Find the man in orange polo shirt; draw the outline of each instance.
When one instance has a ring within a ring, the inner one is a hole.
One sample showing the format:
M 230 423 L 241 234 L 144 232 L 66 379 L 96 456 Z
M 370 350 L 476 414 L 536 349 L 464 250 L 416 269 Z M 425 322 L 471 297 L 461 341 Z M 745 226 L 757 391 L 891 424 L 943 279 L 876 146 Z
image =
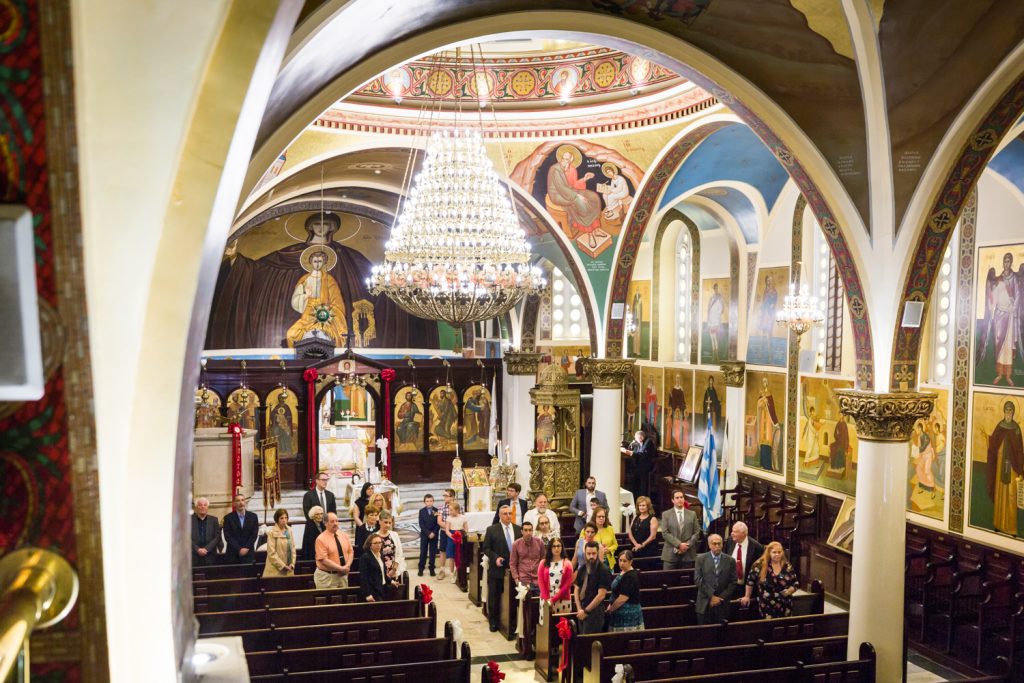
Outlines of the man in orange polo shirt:
M 328 512 L 326 520 L 326 530 L 318 536 L 315 542 L 315 551 L 316 569 L 314 573 L 314 582 L 317 589 L 334 588 L 348 588 L 348 576 L 353 560 L 353 548 L 347 535 L 338 528 L 338 517 L 334 512 Z

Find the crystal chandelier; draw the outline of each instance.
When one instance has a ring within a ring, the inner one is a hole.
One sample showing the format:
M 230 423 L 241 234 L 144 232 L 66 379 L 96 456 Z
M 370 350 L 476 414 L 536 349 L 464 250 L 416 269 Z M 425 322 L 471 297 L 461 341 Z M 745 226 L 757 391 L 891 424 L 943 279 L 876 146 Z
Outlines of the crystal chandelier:
M 817 297 L 809 296 L 806 285 L 799 285 L 799 270 L 797 278 L 790 286 L 788 295 L 784 297 L 783 307 L 776 313 L 776 321 L 784 325 L 799 337 L 816 325 L 821 323 L 824 319 L 824 315 L 819 306 Z
M 514 210 L 510 195 L 488 157 L 480 131 L 457 127 L 454 131 L 436 131 L 430 137 L 422 170 L 416 175 L 385 248 L 384 263 L 374 266 L 368 282 L 372 294 L 383 293 L 408 313 L 424 319 L 444 321 L 455 325 L 492 319 L 508 311 L 525 296 L 538 293 L 547 285 L 540 269 L 530 265 L 531 249 Z

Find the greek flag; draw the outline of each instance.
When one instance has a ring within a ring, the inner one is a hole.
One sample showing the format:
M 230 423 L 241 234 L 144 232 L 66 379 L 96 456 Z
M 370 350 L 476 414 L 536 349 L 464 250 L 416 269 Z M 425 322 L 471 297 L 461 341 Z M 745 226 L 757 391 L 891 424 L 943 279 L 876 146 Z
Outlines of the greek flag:
M 703 519 L 703 528 L 706 532 L 711 523 L 721 515 L 721 502 L 719 492 L 719 472 L 713 426 L 713 418 L 709 413 L 707 421 L 707 432 L 705 440 L 705 452 L 701 467 L 698 484 L 698 498 L 704 508 Z

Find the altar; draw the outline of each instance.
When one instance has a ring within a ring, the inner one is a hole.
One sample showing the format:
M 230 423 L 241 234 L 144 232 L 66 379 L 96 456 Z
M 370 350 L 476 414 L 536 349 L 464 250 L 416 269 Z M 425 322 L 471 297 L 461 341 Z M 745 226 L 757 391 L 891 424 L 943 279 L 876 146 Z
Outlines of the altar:
M 367 447 L 371 440 L 365 429 L 358 427 L 345 427 L 337 428 L 333 426 L 322 430 L 319 445 L 319 469 L 328 473 L 330 478 L 326 487 L 340 500 L 346 500 L 348 496 L 348 489 L 354 474 L 358 474 L 361 480 L 365 477 L 367 466 Z

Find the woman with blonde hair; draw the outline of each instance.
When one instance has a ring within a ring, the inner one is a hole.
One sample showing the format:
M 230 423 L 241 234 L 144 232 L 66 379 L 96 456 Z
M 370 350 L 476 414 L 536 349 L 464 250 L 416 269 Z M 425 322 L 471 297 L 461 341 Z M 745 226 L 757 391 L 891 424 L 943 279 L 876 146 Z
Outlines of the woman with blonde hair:
M 632 550 L 634 557 L 648 557 L 660 555 L 660 549 L 657 544 L 657 536 L 659 529 L 659 523 L 651 499 L 646 496 L 639 496 L 635 502 L 637 513 L 627 530 L 628 537 L 633 546 Z
M 468 518 L 464 515 L 461 504 L 453 500 L 449 503 L 449 513 L 443 527 L 447 540 L 446 547 L 447 551 L 442 570 L 438 578 L 442 580 L 446 575 L 451 584 L 456 582 L 458 569 L 455 565 L 456 556 L 460 554 L 460 558 L 464 564 L 467 558 L 456 551 L 455 533 L 461 534 L 461 543 L 465 543 L 468 538 Z
M 276 510 L 273 517 L 275 523 L 268 533 L 267 540 L 267 558 L 263 573 L 263 577 L 284 576 L 294 575 L 296 560 L 295 545 L 293 535 L 288 525 L 288 512 L 282 508 Z
M 547 516 L 539 515 L 537 518 L 535 534 L 546 545 L 554 538 L 557 536 L 551 527 L 551 523 Z
M 792 609 L 792 596 L 797 591 L 799 582 L 795 569 L 787 560 L 782 544 L 773 540 L 767 545 L 763 554 L 752 566 L 747 576 L 745 594 L 740 600 L 743 606 L 749 605 L 755 586 L 758 592 L 757 598 L 759 610 L 762 616 L 769 619 L 790 616 Z
M 598 529 L 594 539 L 601 545 L 600 554 L 605 564 L 610 570 L 614 572 L 616 563 L 616 553 L 618 545 L 614 529 L 609 519 L 608 510 L 601 506 L 597 506 L 594 511 L 590 521 Z
M 315 560 L 315 542 L 317 537 L 327 529 L 324 520 L 324 509 L 317 505 L 310 508 L 303 535 L 302 549 L 303 553 L 303 559 L 310 560 Z

